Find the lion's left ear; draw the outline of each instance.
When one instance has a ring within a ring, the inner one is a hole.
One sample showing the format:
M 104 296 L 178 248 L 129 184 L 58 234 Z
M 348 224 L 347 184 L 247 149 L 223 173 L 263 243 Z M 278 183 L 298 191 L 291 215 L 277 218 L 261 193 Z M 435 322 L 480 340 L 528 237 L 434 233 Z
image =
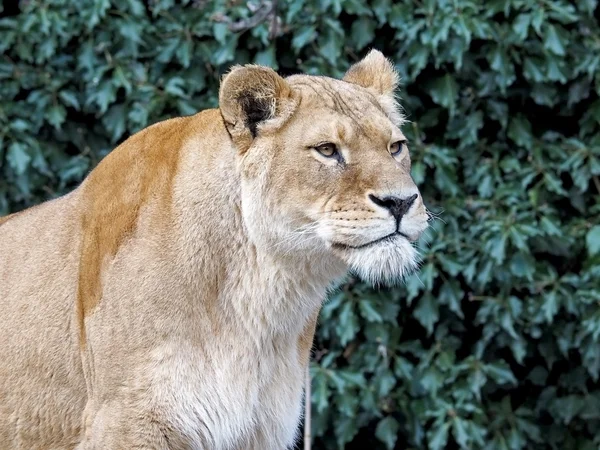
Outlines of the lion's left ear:
M 359 85 L 369 90 L 378 98 L 379 102 L 390 118 L 397 126 L 401 125 L 404 119 L 400 112 L 400 108 L 395 98 L 395 91 L 399 84 L 400 80 L 399 76 L 390 60 L 388 60 L 379 50 L 371 50 L 365 58 L 351 66 L 343 78 L 344 81 Z
M 243 152 L 249 148 L 254 138 L 262 132 L 277 128 L 283 124 L 294 110 L 296 103 L 290 87 L 286 81 L 270 68 L 256 65 L 234 66 L 230 72 L 223 77 L 219 93 L 219 106 L 226 126 L 239 149 Z

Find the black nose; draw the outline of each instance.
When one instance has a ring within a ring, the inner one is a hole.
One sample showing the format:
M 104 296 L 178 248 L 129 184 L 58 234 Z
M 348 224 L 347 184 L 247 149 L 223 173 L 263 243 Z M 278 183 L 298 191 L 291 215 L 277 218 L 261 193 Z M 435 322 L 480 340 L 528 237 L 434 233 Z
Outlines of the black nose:
M 418 195 L 414 194 L 411 196 L 403 199 L 398 197 L 390 196 L 382 198 L 377 197 L 373 195 L 369 195 L 370 200 L 374 202 L 375 204 L 384 208 L 388 209 L 397 222 L 400 223 L 400 221 L 403 216 L 409 209 L 414 202 Z

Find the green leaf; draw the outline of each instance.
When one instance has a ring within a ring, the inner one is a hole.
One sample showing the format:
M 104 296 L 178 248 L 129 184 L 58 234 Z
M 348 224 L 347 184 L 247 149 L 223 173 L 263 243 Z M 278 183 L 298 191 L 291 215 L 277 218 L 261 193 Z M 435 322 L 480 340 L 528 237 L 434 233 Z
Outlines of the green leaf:
M 365 387 L 366 383 L 365 379 L 362 373 L 356 373 L 345 370 L 343 371 L 339 371 L 338 374 L 345 382 L 351 385 L 358 387 Z
M 504 363 L 497 362 L 499 363 L 488 364 L 484 367 L 484 371 L 488 376 L 499 384 L 511 384 L 516 385 L 517 381 L 509 367 Z
M 504 261 L 506 253 L 506 235 L 502 235 L 497 237 L 491 241 L 489 241 L 491 248 L 490 255 L 494 260 L 498 264 L 500 264 Z
M 396 376 L 404 379 L 405 381 L 412 380 L 412 374 L 414 369 L 414 365 L 404 358 L 399 355 L 396 359 L 394 367 L 394 372 Z
M 339 57 L 341 53 L 342 43 L 343 45 L 342 38 L 335 30 L 329 29 L 324 35 L 323 41 L 320 46 L 320 52 L 330 64 L 335 64 Z
M 347 302 L 342 306 L 338 317 L 338 321 L 336 327 L 336 331 L 340 339 L 341 345 L 345 346 L 354 338 L 359 329 L 359 325 L 357 317 L 352 308 L 353 304 L 351 302 Z
M 449 309 L 459 316 L 457 317 L 463 318 L 464 316 L 463 312 L 461 308 L 461 296 L 463 292 L 449 280 L 442 285 L 438 297 L 440 303 L 448 305 Z
M 595 225 L 590 229 L 586 235 L 586 244 L 588 252 L 591 256 L 600 253 L 600 225 Z
M 111 142 L 115 142 L 119 140 L 123 134 L 125 130 L 126 126 L 126 111 L 124 105 L 115 105 L 110 108 L 108 112 L 103 116 L 102 121 L 104 125 L 111 133 Z
M 553 290 L 543 296 L 542 310 L 543 310 L 547 323 L 551 323 L 554 317 L 558 311 L 559 307 L 558 297 L 556 291 Z
M 461 448 L 469 448 L 468 444 L 470 440 L 465 421 L 459 417 L 454 417 L 452 424 L 452 429 L 454 438 Z
M 62 100 L 64 105 L 72 107 L 79 112 L 80 108 L 80 103 L 75 93 L 71 91 L 68 91 L 64 90 L 66 91 L 61 91 L 59 94 L 59 98 Z
M 508 131 L 508 136 L 518 145 L 531 150 L 533 144 L 532 131 L 531 124 L 528 119 L 521 115 L 519 115 L 514 118 L 510 120 Z
M 165 86 L 165 92 L 166 92 L 174 96 L 183 98 L 187 96 L 184 90 L 185 85 L 185 81 L 180 77 L 174 77 L 169 79 Z
M 226 43 L 226 38 L 229 33 L 227 23 L 218 22 L 213 25 L 213 35 L 216 41 L 220 43 L 221 45 L 225 45 Z
M 396 385 L 396 379 L 394 375 L 391 370 L 386 370 L 381 373 L 376 380 L 377 388 L 377 395 L 380 397 L 384 397 L 388 395 Z
M 512 27 L 514 31 L 517 35 L 522 42 L 527 38 L 528 34 L 528 30 L 531 23 L 532 18 L 530 14 L 520 14 L 515 20 Z
M 300 31 L 295 34 L 292 40 L 292 48 L 297 52 L 315 39 L 317 35 L 315 26 L 306 26 L 302 28 L 301 27 Z
M 45 116 L 49 123 L 54 126 L 55 129 L 59 129 L 64 122 L 66 118 L 66 110 L 63 105 L 58 104 L 54 104 L 47 111 Z
M 351 29 L 351 36 L 355 46 L 358 50 L 362 49 L 369 43 L 373 40 L 376 24 L 374 20 L 368 17 L 362 17 L 353 22 Z
M 359 303 L 359 308 L 361 312 L 361 316 L 365 318 L 367 321 L 371 322 L 380 323 L 384 321 L 382 317 L 373 306 L 371 300 L 361 300 Z
M 565 48 L 562 39 L 559 35 L 555 26 L 550 24 L 546 28 L 544 39 L 544 47 L 559 56 L 565 55 Z
M 429 335 L 433 332 L 434 326 L 437 322 L 439 318 L 438 304 L 433 299 L 432 295 L 424 295 L 419 301 L 418 307 L 414 310 L 413 315 L 421 324 L 427 331 Z
M 381 25 L 385 24 L 387 20 L 387 16 L 391 9 L 391 0 L 374 0 L 372 4 L 372 8 L 377 18 L 379 24 Z
M 276 70 L 278 67 L 275 51 L 275 46 L 271 46 L 266 49 L 262 51 L 257 53 L 255 57 L 255 63 L 261 65 L 267 66 L 272 68 Z
M 328 399 L 329 397 L 329 391 L 327 385 L 327 380 L 321 371 L 317 371 L 316 375 L 311 377 L 312 391 L 311 401 L 316 407 L 317 412 L 321 413 L 327 409 L 329 405 Z
M 440 450 L 445 449 L 447 443 L 448 437 L 448 432 L 450 427 L 450 423 L 444 423 L 435 427 L 428 433 L 429 443 L 429 450 Z
M 458 92 L 458 86 L 453 76 L 447 73 L 445 76 L 438 78 L 431 83 L 429 87 L 429 92 L 434 102 L 449 109 L 452 113 L 455 109 Z
M 375 432 L 375 437 L 385 444 L 388 450 L 393 450 L 396 443 L 397 438 L 399 430 L 399 425 L 397 421 L 392 416 L 388 416 L 378 422 Z
M 9 165 L 11 166 L 17 175 L 22 175 L 27 169 L 30 163 L 32 158 L 28 153 L 26 147 L 22 144 L 16 142 L 11 144 L 8 148 L 7 157 Z
M 338 448 L 344 448 L 346 443 L 350 442 L 358 432 L 358 429 L 355 417 L 340 416 L 336 421 L 334 427 Z

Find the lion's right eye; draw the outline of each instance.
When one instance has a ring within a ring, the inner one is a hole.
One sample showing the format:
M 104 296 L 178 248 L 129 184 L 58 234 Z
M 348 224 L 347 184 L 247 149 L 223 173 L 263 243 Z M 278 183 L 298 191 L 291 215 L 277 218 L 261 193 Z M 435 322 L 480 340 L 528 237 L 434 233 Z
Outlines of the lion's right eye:
M 322 155 L 328 158 L 332 158 L 337 157 L 338 153 L 338 151 L 336 145 L 332 143 L 325 143 L 314 147 L 314 149 Z

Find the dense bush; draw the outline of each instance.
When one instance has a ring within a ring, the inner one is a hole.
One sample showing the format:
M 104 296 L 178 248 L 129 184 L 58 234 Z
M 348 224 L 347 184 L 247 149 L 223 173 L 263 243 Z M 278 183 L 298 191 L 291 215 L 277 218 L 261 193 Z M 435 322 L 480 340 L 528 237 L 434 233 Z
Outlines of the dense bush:
M 600 442 L 600 30 L 596 0 L 487 0 L 429 0 L 394 2 L 390 0 L 292 0 L 259 4 L 241 1 L 173 0 L 17 0 L 4 3 L 0 28 L 0 215 L 70 191 L 109 150 L 130 134 L 164 117 L 191 113 L 216 104 L 219 75 L 232 64 L 254 61 L 275 67 L 285 74 L 301 71 L 339 76 L 371 46 L 381 49 L 396 62 L 403 79 L 401 95 L 410 123 L 405 128 L 411 141 L 414 175 L 431 207 L 440 217 L 424 241 L 422 270 L 399 288 L 374 290 L 351 278 L 324 308 L 316 342 L 312 397 L 314 448 L 386 449 L 597 449 Z

